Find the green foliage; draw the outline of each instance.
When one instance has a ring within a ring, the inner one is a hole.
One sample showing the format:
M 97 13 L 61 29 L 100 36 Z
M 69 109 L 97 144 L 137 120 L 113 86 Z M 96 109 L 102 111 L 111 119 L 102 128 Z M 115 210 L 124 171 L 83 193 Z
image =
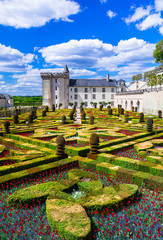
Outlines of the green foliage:
M 156 47 L 153 53 L 153 57 L 155 58 L 155 62 L 160 63 L 162 63 L 163 61 L 163 40 L 159 41 L 156 45 Z
M 13 96 L 14 104 L 14 106 L 41 106 L 42 104 L 42 96 Z
M 132 76 L 132 78 L 133 81 L 137 80 L 141 80 L 142 78 L 142 74 L 139 74 Z

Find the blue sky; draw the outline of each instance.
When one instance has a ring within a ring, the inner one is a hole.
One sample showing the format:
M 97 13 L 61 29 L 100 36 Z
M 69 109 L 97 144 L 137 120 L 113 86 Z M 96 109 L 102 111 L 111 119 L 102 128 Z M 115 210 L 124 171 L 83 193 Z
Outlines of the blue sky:
M 58 72 L 62 71 L 66 63 L 70 69 L 70 78 L 99 78 L 99 81 L 109 73 L 111 78 L 119 80 L 123 79 L 130 83 L 132 75 L 150 70 L 158 65 L 153 58 L 153 51 L 157 43 L 163 39 L 163 0 L 153 0 L 149 1 L 145 0 L 126 0 L 124 1 L 118 0 L 36 0 L 0 0 L 0 92 L 23 96 L 28 95 L 42 95 L 42 84 L 40 76 L 40 72 Z

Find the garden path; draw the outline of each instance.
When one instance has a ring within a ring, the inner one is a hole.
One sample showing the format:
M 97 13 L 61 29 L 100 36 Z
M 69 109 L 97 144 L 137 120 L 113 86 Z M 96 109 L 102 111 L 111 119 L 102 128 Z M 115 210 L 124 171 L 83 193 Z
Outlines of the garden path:
M 76 112 L 74 123 L 77 124 L 81 124 L 81 119 L 80 112 L 80 108 L 78 108 L 77 107 Z

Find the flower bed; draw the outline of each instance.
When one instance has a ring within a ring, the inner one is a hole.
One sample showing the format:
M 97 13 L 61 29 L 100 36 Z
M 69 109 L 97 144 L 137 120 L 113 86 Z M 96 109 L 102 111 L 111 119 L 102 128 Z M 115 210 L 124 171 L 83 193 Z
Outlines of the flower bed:
M 89 143 L 84 142 L 86 143 L 78 143 L 77 140 L 73 140 L 75 141 L 66 141 L 66 145 L 69 146 L 76 147 L 74 148 L 79 147 L 77 148 L 81 147 L 84 147 L 89 145 Z
M 161 221 L 162 214 L 161 196 L 159 193 L 142 188 L 141 187 L 142 195 L 136 198 L 136 202 L 128 202 L 125 207 L 123 203 L 119 206 L 117 206 L 119 210 L 112 210 L 105 209 L 102 213 L 92 212 L 91 215 L 93 226 L 92 237 L 99 240 L 104 239 L 154 239 L 158 240 L 163 238 L 163 235 Z M 31 239 L 62 239 L 57 236 L 58 231 L 52 233 L 45 214 L 45 204 L 38 202 L 30 205 L 32 206 L 26 205 L 19 209 L 7 206 L 7 197 L 17 190 L 35 184 L 51 181 L 55 181 L 63 179 L 67 179 L 68 175 L 66 167 L 59 174 L 54 171 L 48 171 L 41 174 L 35 178 L 21 181 L 13 181 L 13 183 L 5 186 L 1 184 L 0 201 L 0 239 L 17 239 L 15 240 L 24 239 L 24 240 Z M 120 178 L 115 179 L 112 175 L 108 176 L 104 174 L 100 174 L 94 173 L 103 183 L 104 187 L 122 183 Z M 89 170 L 91 171 L 93 174 L 93 170 Z
M 128 130 L 122 129 L 118 131 L 118 133 L 122 133 L 126 135 L 127 136 L 132 136 L 132 135 L 140 133 L 141 132 Z

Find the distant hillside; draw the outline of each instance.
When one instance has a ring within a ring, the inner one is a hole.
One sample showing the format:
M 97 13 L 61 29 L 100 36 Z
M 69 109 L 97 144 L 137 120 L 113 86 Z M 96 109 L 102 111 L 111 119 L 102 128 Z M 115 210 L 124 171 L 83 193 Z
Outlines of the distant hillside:
M 14 104 L 14 106 L 38 106 L 42 105 L 42 96 L 13 96 Z

